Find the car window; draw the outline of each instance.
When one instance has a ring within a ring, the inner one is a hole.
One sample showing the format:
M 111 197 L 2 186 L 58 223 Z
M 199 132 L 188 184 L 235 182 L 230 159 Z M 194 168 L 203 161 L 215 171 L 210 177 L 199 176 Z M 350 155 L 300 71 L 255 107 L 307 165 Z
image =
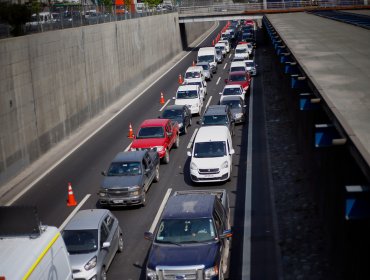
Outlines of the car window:
M 112 216 L 108 215 L 107 215 L 104 220 L 105 223 L 109 231 L 111 231 L 113 227 L 114 222 L 114 218 Z
M 104 242 L 106 242 L 109 235 L 109 232 L 104 223 L 102 223 L 100 229 L 100 246 L 102 246 Z

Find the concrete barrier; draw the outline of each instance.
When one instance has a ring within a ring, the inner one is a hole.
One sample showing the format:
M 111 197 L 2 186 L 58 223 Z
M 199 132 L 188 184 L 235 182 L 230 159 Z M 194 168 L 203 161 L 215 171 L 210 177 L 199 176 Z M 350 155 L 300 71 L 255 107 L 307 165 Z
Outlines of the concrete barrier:
M 182 50 L 182 44 L 177 13 L 167 14 L 77 28 L 48 32 L 16 38 L 0 40 L 0 184 L 9 180 L 70 134 L 118 99 Z M 192 24 L 186 27 L 187 41 L 191 42 L 207 30 L 212 24 Z

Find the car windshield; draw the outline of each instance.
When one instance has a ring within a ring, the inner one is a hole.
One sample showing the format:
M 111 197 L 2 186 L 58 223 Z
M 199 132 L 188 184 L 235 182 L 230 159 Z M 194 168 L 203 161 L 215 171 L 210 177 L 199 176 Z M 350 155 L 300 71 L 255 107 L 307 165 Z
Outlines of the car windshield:
M 165 110 L 162 114 L 162 117 L 165 119 L 172 119 L 182 117 L 182 108 L 181 110 L 177 109 L 178 110 L 174 109 L 169 109 Z
M 223 46 L 217 46 L 215 47 L 217 50 L 221 50 L 221 51 L 225 49 L 225 47 Z
M 202 83 L 199 81 L 190 81 L 192 80 L 188 81 L 187 80 L 186 85 L 197 85 L 201 88 L 202 87 Z
M 200 65 L 204 70 L 209 70 L 209 65 L 207 64 L 204 64 Z
M 226 115 L 207 115 L 203 117 L 202 121 L 203 125 L 223 125 L 228 124 L 227 118 Z
M 187 79 L 196 78 L 200 78 L 201 76 L 200 72 L 186 72 L 185 74 L 185 78 Z
M 194 157 L 197 158 L 203 158 L 218 157 L 222 157 L 226 155 L 226 145 L 224 141 L 217 141 L 213 142 L 201 142 L 195 143 L 194 150 Z
M 246 81 L 246 76 L 243 74 L 238 74 L 236 75 L 230 75 L 229 80 L 232 81 Z
M 245 67 L 241 66 L 233 66 L 232 68 L 231 66 L 230 72 L 243 71 L 245 71 Z
M 223 95 L 240 95 L 241 93 L 241 92 L 240 88 L 225 88 L 223 92 Z
M 216 240 L 216 232 L 213 223 L 212 219 L 208 218 L 196 218 L 192 219 L 163 219 L 160 223 L 157 235 L 156 236 L 156 242 L 161 243 L 173 243 L 178 244 L 187 243 L 210 242 Z
M 227 105 L 231 108 L 241 108 L 241 106 L 242 106 L 240 101 L 238 100 L 224 100 L 219 104 L 223 105 Z
M 133 176 L 142 174 L 140 162 L 113 162 L 110 166 L 107 173 L 107 176 L 127 176 L 131 175 Z
M 98 248 L 98 229 L 90 229 L 88 230 L 64 230 L 62 235 L 68 251 L 71 255 L 76 254 L 83 254 L 95 252 Z
M 214 55 L 205 55 L 201 56 L 198 56 L 198 62 L 213 62 L 214 60 Z
M 177 93 L 177 97 L 175 98 L 180 99 L 193 99 L 198 97 L 197 92 L 198 91 L 193 90 L 189 90 L 187 91 L 178 91 Z
M 242 49 L 237 49 L 236 48 L 235 53 L 240 54 L 246 53 L 247 51 L 247 49 L 244 49 L 240 48 Z
M 254 67 L 254 62 L 246 62 L 247 67 Z
M 234 57 L 233 61 L 244 61 L 245 60 L 244 57 Z
M 139 130 L 137 137 L 138 139 L 147 138 L 163 138 L 164 136 L 164 130 L 162 126 L 157 126 L 159 127 L 144 127 Z

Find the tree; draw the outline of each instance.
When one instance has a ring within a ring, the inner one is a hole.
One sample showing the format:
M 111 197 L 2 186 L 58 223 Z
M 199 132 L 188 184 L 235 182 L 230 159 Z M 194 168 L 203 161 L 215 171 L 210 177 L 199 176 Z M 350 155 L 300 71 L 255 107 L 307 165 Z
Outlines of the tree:
M 11 32 L 12 36 L 19 36 L 24 34 L 23 26 L 25 23 L 30 21 L 31 17 L 31 9 L 25 5 L 17 4 L 4 3 L 0 3 L 0 21 L 3 21 L 7 23 L 12 27 Z

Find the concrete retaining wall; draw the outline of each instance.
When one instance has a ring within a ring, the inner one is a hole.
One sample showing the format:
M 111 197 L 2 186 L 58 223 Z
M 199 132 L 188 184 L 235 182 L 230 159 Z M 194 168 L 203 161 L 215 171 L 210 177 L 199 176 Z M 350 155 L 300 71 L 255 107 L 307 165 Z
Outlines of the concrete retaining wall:
M 155 16 L 44 33 L 16 38 L 0 40 L 0 184 L 10 179 L 51 148 L 117 99 L 121 97 L 143 79 L 152 73 L 182 50 L 182 45 L 177 13 Z M 186 28 L 189 43 L 206 31 L 210 25 L 192 25 Z

